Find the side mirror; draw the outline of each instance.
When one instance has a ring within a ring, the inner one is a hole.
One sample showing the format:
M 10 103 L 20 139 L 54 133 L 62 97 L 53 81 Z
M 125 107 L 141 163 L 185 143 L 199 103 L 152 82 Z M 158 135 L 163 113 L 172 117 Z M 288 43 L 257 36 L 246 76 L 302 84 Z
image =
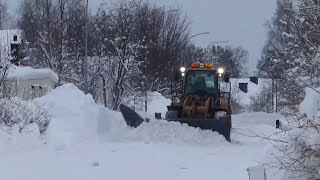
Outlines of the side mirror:
M 224 75 L 224 81 L 226 82 L 230 82 L 230 73 L 226 72 Z
M 180 73 L 175 73 L 174 80 L 174 81 L 178 81 L 176 82 L 180 81 Z

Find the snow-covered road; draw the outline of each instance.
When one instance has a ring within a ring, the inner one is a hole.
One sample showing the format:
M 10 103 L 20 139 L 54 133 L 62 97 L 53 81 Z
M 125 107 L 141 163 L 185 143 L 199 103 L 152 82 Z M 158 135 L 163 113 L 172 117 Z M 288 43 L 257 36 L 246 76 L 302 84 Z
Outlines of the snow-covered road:
M 125 180 L 132 179 L 147 180 L 151 179 L 156 180 L 174 180 L 179 179 L 184 180 L 193 179 L 210 180 L 215 179 L 220 180 L 248 180 L 247 168 L 265 160 L 271 147 L 269 143 L 253 136 L 251 131 L 261 134 L 269 135 L 275 132 L 274 121 L 282 117 L 278 114 L 252 113 L 233 116 L 232 144 L 224 141 L 223 137 L 211 131 L 200 131 L 196 129 L 169 123 L 156 123 L 146 124 L 138 129 L 131 129 L 124 126 L 119 113 L 106 111 L 94 104 L 93 100 L 77 91 L 74 87 L 69 85 L 56 90 L 43 99 L 39 99 L 55 116 L 46 136 L 40 139 L 30 135 L 17 139 L 14 135 L 8 136 L 7 147 L 0 147 L 0 180 L 7 180 L 90 180 L 103 180 L 110 179 Z M 97 135 L 93 135 L 95 127 L 90 125 L 96 122 L 98 127 Z M 93 119 L 89 125 L 83 122 L 89 118 Z M 275 180 L 274 174 L 269 173 L 269 179 Z M 66 119 L 62 119 L 66 114 L 73 114 Z M 108 118 L 115 121 L 105 122 Z M 78 103 L 73 102 L 75 97 Z M 60 101 L 65 103 L 59 104 Z

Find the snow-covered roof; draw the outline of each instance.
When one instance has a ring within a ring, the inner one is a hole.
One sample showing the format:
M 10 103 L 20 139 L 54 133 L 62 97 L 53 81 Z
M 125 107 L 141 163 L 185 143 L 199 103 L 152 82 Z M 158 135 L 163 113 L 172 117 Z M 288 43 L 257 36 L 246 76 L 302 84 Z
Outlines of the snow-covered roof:
M 230 80 L 231 84 L 232 98 L 240 104 L 241 106 L 246 107 L 250 106 L 250 105 L 252 102 L 251 97 L 257 97 L 261 94 L 263 90 L 269 87 L 271 87 L 272 79 L 260 78 L 259 77 L 258 84 L 256 84 L 250 81 L 250 78 L 231 78 Z M 239 88 L 239 83 L 248 83 L 248 92 L 246 93 L 242 92 Z M 222 83 L 220 86 L 223 91 L 229 92 L 229 88 L 228 84 L 226 84 Z
M 243 107 L 249 106 L 251 102 L 251 98 L 249 97 L 257 97 L 261 94 L 262 90 L 266 88 L 271 87 L 272 80 L 270 79 L 263 78 L 259 78 L 258 82 L 260 83 L 256 84 L 250 81 L 250 78 L 231 78 L 231 82 L 233 87 L 235 87 L 232 89 L 238 91 L 238 98 L 240 105 L 245 106 Z M 246 93 L 242 92 L 239 88 L 239 83 L 248 83 L 248 92 Z
M 8 74 L 6 78 L 10 80 L 11 79 L 20 79 L 25 80 L 32 79 L 47 78 L 51 79 L 54 83 L 58 83 L 59 79 L 57 74 L 50 69 L 35 69 L 28 66 L 24 67 L 20 66 L 14 66 L 14 65 L 10 67 L 9 70 Z
M 5 57 L 9 55 L 10 55 L 11 51 L 10 53 L 11 48 L 11 44 L 20 44 L 22 41 L 22 37 L 23 31 L 18 29 L 14 29 L 12 30 L 0 30 L 0 57 Z M 17 38 L 15 41 L 14 36 L 18 37 Z

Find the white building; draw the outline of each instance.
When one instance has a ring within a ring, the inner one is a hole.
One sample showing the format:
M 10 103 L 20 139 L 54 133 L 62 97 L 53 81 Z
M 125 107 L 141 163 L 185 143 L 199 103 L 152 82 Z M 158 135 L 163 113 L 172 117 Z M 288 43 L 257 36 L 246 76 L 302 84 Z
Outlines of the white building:
M 16 30 L 0 30 L 0 59 L 8 58 L 10 59 L 12 63 L 17 64 L 17 62 L 19 62 L 20 51 L 21 51 L 23 44 L 23 31 L 18 29 L 14 29 Z
M 9 68 L 9 72 L 4 82 L 4 93 L 3 93 L 5 97 L 14 97 L 16 96 L 27 100 L 43 96 L 55 88 L 59 80 L 59 79 L 56 73 L 49 69 L 34 69 L 30 67 L 13 66 Z

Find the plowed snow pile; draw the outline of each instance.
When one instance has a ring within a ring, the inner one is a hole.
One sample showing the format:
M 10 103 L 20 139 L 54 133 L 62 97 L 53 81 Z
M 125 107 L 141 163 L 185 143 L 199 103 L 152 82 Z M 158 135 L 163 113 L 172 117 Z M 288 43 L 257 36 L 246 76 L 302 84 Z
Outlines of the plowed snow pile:
M 182 144 L 203 145 L 207 146 L 221 144 L 228 144 L 224 137 L 215 132 L 209 131 L 204 131 L 197 128 L 193 128 L 186 125 L 182 125 L 176 122 L 170 122 L 154 120 L 148 123 L 144 123 L 137 128 L 136 129 L 132 128 L 128 128 L 124 130 L 119 129 L 113 134 L 106 136 L 110 140 L 116 140 L 125 141 L 129 140 L 138 141 L 142 141 L 145 143 L 162 143 L 162 142 L 170 144 Z
M 73 145 L 85 142 L 95 142 L 99 140 L 106 141 L 141 141 L 145 143 L 167 143 L 182 144 L 217 145 L 217 143 L 227 144 L 224 138 L 216 132 L 208 131 L 204 131 L 177 123 L 153 120 L 149 123 L 143 123 L 140 127 L 135 129 L 126 126 L 122 116 L 119 112 L 111 111 L 95 103 L 91 95 L 86 95 L 72 84 L 66 84 L 52 91 L 50 94 L 35 100 L 38 103 L 42 104 L 44 108 L 48 110 L 53 119 L 49 127 L 47 134 L 47 142 L 54 145 L 58 148 L 64 148 L 70 145 Z M 151 104 L 155 104 L 159 107 L 159 103 L 149 103 Z
M 176 123 L 154 120 L 135 129 L 127 127 L 120 112 L 111 111 L 95 103 L 91 95 L 86 95 L 72 84 L 66 84 L 54 90 L 49 94 L 33 101 L 41 104 L 53 118 L 45 134 L 41 136 L 37 133 L 32 133 L 37 130 L 31 125 L 23 134 L 11 130 L 10 140 L 0 143 L 0 179 L 11 180 L 31 179 L 36 180 L 86 180 L 91 179 L 98 180 L 115 179 L 119 180 L 138 179 L 145 180 L 149 179 L 158 180 L 192 180 L 196 179 L 207 180 L 217 179 L 234 180 L 248 180 L 247 168 L 253 166 L 264 160 L 270 146 L 268 142 L 252 136 L 252 131 L 269 135 L 277 130 L 269 124 L 282 117 L 276 114 L 256 113 L 237 115 L 233 116 L 234 128 L 231 133 L 233 143 L 226 142 L 224 137 L 214 132 L 201 130 Z M 149 104 L 150 110 L 155 111 L 162 111 L 168 103 L 166 99 L 155 94 L 155 101 Z M 278 180 L 282 179 L 273 176 L 273 172 L 268 172 L 268 179 Z M 4 140 L 2 134 L 7 132 L 0 128 L 0 141 Z M 14 143 L 17 139 L 21 143 Z

